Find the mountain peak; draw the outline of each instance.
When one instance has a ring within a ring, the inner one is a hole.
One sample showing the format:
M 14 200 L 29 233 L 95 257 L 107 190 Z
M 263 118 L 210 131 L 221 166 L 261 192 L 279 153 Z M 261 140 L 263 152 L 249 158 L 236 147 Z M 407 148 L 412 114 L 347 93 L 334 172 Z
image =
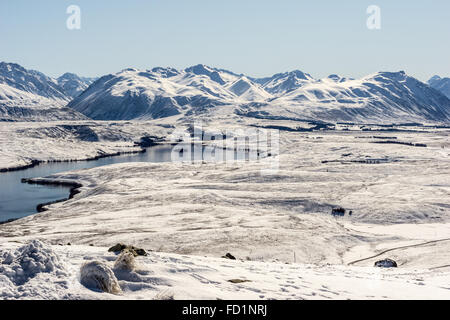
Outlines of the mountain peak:
M 441 76 L 435 75 L 429 79 L 428 82 L 429 83 L 436 81 L 439 81 L 443 78 L 439 77 Z
M 79 79 L 82 78 L 77 75 L 78 74 L 73 73 L 67 72 L 65 73 L 56 79 Z
M 408 78 L 413 79 L 407 75 L 404 71 L 393 72 L 387 71 L 381 71 L 376 73 L 375 73 L 362 78 L 363 80 L 376 81 L 382 83 L 389 83 L 393 81 L 397 82 L 401 82 L 407 80 Z
M 327 77 L 327 78 L 337 82 L 341 80 L 342 79 L 339 75 L 335 74 L 332 74 Z
M 450 99 L 450 78 L 447 77 L 443 78 L 437 75 L 434 76 L 428 80 L 428 84 L 433 88 L 441 92 L 445 95 Z
M 169 78 L 177 75 L 180 73 L 177 69 L 169 67 L 156 67 L 151 70 L 153 73 L 157 73 L 163 77 L 165 78 Z
M 193 66 L 192 66 L 185 69 L 186 72 L 190 72 L 199 75 L 205 75 L 210 73 L 214 71 L 212 68 L 203 64 L 198 64 Z
M 293 76 L 293 75 L 299 79 L 305 80 L 309 80 L 312 79 L 311 75 L 310 75 L 299 70 L 295 70 L 288 72 L 288 75 Z
M 382 76 L 386 78 L 393 79 L 397 80 L 400 79 L 407 77 L 407 75 L 405 71 L 390 72 L 388 71 L 382 71 L 377 73 L 376 72 L 376 76 Z
M 58 78 L 56 80 L 59 86 L 64 89 L 65 93 L 70 97 L 74 98 L 81 94 L 83 91 L 87 89 L 90 84 L 94 82 L 95 79 L 91 78 L 87 78 L 81 77 L 74 73 L 67 72 Z
M 207 76 L 212 80 L 222 85 L 226 83 L 222 78 L 217 70 L 214 69 L 202 64 L 199 64 L 185 69 L 185 72 L 190 73 L 197 75 L 203 75 Z
M 252 79 L 256 82 L 262 85 L 266 91 L 272 94 L 283 94 L 301 87 L 305 84 L 314 80 L 310 75 L 299 70 L 290 71 L 276 74 L 271 77 L 256 79 Z
M 122 68 L 121 72 L 138 72 L 140 71 L 136 68 L 131 67 L 123 69 Z

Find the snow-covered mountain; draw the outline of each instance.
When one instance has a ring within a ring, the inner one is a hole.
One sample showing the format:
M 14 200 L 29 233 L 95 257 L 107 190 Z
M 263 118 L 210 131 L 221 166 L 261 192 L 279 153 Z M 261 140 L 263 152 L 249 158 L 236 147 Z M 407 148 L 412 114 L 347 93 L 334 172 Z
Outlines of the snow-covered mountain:
M 441 92 L 449 98 L 450 98 L 450 78 L 446 77 L 447 78 L 442 78 L 436 75 L 435 74 L 428 82 L 428 84 L 435 89 L 440 91 Z
M 143 71 L 131 68 L 123 70 L 117 74 L 104 76 L 95 82 L 84 92 L 70 103 L 70 107 L 93 119 L 99 120 L 140 119 L 150 119 L 159 118 L 181 114 L 194 114 L 220 105 L 235 105 L 250 101 L 264 101 L 271 97 L 260 85 L 253 82 L 244 76 L 240 76 L 223 70 L 215 69 L 202 65 L 198 65 L 181 71 L 170 68 L 155 68 L 151 70 Z
M 126 69 L 114 74 L 103 76 L 95 81 L 67 73 L 57 79 L 50 78 L 37 71 L 27 70 L 16 64 L 0 63 L 0 120 L 38 120 L 91 118 L 97 120 L 142 120 L 162 118 L 177 115 L 184 117 L 207 115 L 213 117 L 217 114 L 236 114 L 242 116 L 275 119 L 274 118 L 319 120 L 329 122 L 347 121 L 352 122 L 450 122 L 450 99 L 444 95 L 448 87 L 448 78 L 432 77 L 428 85 L 408 76 L 403 72 L 381 72 L 358 79 L 352 79 L 333 74 L 323 79 L 315 79 L 310 74 L 297 70 L 278 74 L 265 78 L 255 78 L 203 65 L 197 65 L 181 70 L 159 67 L 148 70 Z
M 265 90 L 270 93 L 277 95 L 281 95 L 285 93 L 296 89 L 301 87 L 306 84 L 315 80 L 308 74 L 298 70 L 289 72 L 281 73 L 276 74 L 271 77 L 263 78 L 254 78 L 253 81 L 262 85 Z
M 403 72 L 381 72 L 356 80 L 334 75 L 318 80 L 306 73 L 297 70 L 279 74 L 266 78 L 252 78 L 231 72 L 202 65 L 198 65 L 180 71 L 172 68 L 156 68 L 146 71 L 127 69 L 116 74 L 103 77 L 93 84 L 82 94 L 70 103 L 70 107 L 93 119 L 108 120 L 152 119 L 176 115 L 188 115 L 205 113 L 214 116 L 215 106 L 230 106 L 227 112 L 247 116 L 269 118 L 308 119 L 333 122 L 340 121 L 375 122 L 424 122 L 431 121 L 450 122 L 450 100 L 442 94 L 428 85 L 408 76 Z
M 63 88 L 59 86 L 57 81 L 37 71 L 32 70 L 28 70 L 17 64 L 1 62 L 0 65 L 0 121 L 37 121 L 60 120 L 75 120 L 86 119 L 86 117 L 72 109 L 65 107 L 71 98 L 67 94 Z
M 284 117 L 294 119 L 309 119 L 327 121 L 388 122 L 436 121 L 450 122 L 450 100 L 438 91 L 400 71 L 401 72 L 381 72 L 356 80 L 343 79 L 338 76 L 333 76 L 323 79 L 306 82 L 299 88 L 287 92 L 283 95 L 264 103 L 251 103 L 241 107 L 240 114 L 244 114 L 262 117 Z
M 28 70 L 17 64 L 1 62 L 0 65 L 0 83 L 7 85 L 18 90 L 39 96 L 55 100 L 67 101 L 68 99 L 64 91 L 55 80 L 37 71 L 32 70 Z
M 64 90 L 65 94 L 72 98 L 74 98 L 81 94 L 85 90 L 96 80 L 94 78 L 90 78 L 80 77 L 78 75 L 71 73 L 65 73 L 57 79 L 58 85 Z

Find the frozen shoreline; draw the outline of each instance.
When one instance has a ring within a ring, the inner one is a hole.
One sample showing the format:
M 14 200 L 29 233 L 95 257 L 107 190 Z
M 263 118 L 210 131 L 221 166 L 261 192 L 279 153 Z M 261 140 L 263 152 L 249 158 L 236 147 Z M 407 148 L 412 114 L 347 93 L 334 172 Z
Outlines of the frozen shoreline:
M 142 122 L 137 125 L 128 121 L 116 122 L 72 121 L 56 121 L 52 122 L 18 122 L 10 123 L 0 122 L 0 172 L 4 172 L 16 170 L 22 170 L 42 163 L 53 162 L 84 161 L 96 160 L 103 157 L 142 152 L 143 148 L 136 144 L 142 137 L 153 136 L 166 137 L 173 129 L 168 125 L 162 125 L 151 122 Z

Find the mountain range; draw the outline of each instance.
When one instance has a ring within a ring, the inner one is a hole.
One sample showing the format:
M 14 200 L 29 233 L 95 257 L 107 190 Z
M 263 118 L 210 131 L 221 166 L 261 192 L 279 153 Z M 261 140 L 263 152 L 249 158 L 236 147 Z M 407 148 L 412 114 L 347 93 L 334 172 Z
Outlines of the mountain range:
M 210 116 L 226 113 L 240 116 L 275 119 L 310 120 L 333 122 L 343 121 L 360 122 L 437 122 L 446 123 L 450 122 L 449 78 L 432 77 L 426 84 L 402 72 L 380 72 L 358 79 L 354 79 L 333 75 L 323 79 L 315 79 L 310 74 L 297 70 L 278 74 L 264 78 L 256 78 L 202 65 L 198 65 L 181 70 L 158 67 L 150 70 L 126 69 L 114 74 L 105 75 L 97 79 L 80 77 L 69 72 L 54 80 L 37 71 L 27 70 L 18 64 L 0 63 L 0 121 L 77 120 L 83 119 L 106 120 L 146 120 L 175 116 L 184 117 L 206 114 Z

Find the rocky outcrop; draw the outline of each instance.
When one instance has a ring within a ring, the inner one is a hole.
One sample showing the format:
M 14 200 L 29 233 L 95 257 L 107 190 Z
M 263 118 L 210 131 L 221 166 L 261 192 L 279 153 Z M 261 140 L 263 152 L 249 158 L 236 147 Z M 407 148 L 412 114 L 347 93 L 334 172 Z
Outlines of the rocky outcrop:
M 121 253 L 124 251 L 128 251 L 132 253 L 135 257 L 138 256 L 147 256 L 147 252 L 143 249 L 141 248 L 137 248 L 133 246 L 126 245 L 121 243 L 119 243 L 115 245 L 108 249 L 109 252 L 120 253 Z
M 232 260 L 236 260 L 236 259 L 232 254 L 228 253 L 226 255 L 221 258 L 223 258 Z
M 375 262 L 374 266 L 376 267 L 389 268 L 396 268 L 398 267 L 397 262 L 391 259 L 387 258 L 386 259 Z
M 341 207 L 336 207 L 338 208 L 333 208 L 332 211 L 332 215 L 335 216 L 344 216 L 346 212 L 346 209 L 345 209 Z

